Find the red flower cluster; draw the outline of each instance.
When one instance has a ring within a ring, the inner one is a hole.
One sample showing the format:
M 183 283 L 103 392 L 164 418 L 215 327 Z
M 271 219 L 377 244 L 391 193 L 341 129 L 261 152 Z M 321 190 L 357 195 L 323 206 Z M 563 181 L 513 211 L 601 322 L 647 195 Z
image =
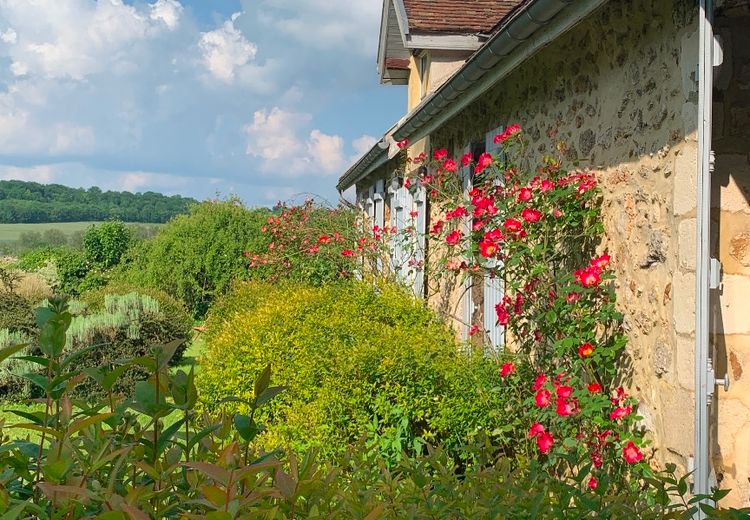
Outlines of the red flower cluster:
M 509 126 L 500 134 L 495 135 L 493 140 L 494 144 L 498 144 L 503 143 L 511 137 L 521 131 L 521 126 L 517 124 L 513 124 Z
M 505 378 L 507 377 L 515 371 L 515 366 L 513 362 L 507 362 L 502 365 L 499 371 L 499 373 L 500 377 Z
M 404 139 L 400 141 L 399 141 L 396 143 L 398 148 L 400 149 L 404 149 L 409 146 L 409 141 L 408 139 Z
M 601 274 L 609 265 L 610 261 L 610 257 L 607 253 L 593 259 L 592 259 L 589 266 L 575 271 L 574 276 L 576 279 L 577 283 L 586 288 L 596 286 L 601 282 Z
M 453 231 L 447 235 L 446 240 L 447 243 L 454 246 L 458 244 L 461 240 L 463 237 L 463 233 L 459 230 L 455 230 Z
M 538 448 L 541 453 L 546 454 L 551 450 L 554 443 L 554 437 L 548 432 L 547 432 L 542 424 L 536 422 L 531 427 L 528 434 L 529 438 L 536 438 Z

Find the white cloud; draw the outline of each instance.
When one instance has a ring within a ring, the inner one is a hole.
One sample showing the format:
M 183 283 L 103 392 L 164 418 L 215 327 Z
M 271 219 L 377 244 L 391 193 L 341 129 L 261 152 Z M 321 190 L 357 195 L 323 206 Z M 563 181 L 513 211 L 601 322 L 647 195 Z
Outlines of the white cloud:
M 43 183 L 51 183 L 57 181 L 57 175 L 52 167 L 48 165 L 38 165 L 30 167 L 20 167 L 4 165 L 0 165 L 0 179 L 5 180 L 19 180 Z
M 382 2 L 357 0 L 306 0 L 302 3 L 298 0 L 262 0 L 259 7 L 257 0 L 242 0 L 243 5 L 248 12 L 256 10 L 262 22 L 273 27 L 279 32 L 315 49 L 322 50 L 330 50 L 335 49 L 337 53 L 356 53 L 362 55 L 374 55 L 377 43 L 382 6 Z
M 29 75 L 38 75 L 49 78 L 69 78 L 80 80 L 92 74 L 116 70 L 124 66 L 138 66 L 131 58 L 134 44 L 157 34 L 166 27 L 163 17 L 150 17 L 144 12 L 119 0 L 34 0 L 0 0 L 0 12 L 11 28 L 5 31 L 3 40 L 10 45 L 11 69 L 16 76 Z M 151 14 L 159 13 L 168 18 L 169 9 L 177 9 L 172 1 L 159 0 L 152 8 Z
M 155 3 L 150 5 L 151 9 L 150 18 L 153 20 L 159 20 L 165 24 L 170 30 L 174 30 L 178 24 L 184 7 L 176 0 L 157 0 Z
M 312 129 L 306 137 L 302 137 L 305 128 L 309 127 L 312 120 L 311 114 L 290 112 L 274 106 L 270 111 L 266 109 L 254 112 L 253 122 L 245 127 L 248 140 L 246 153 L 261 160 L 261 168 L 264 172 L 282 176 L 318 175 L 323 176 L 340 173 L 344 162 L 344 141 L 340 136 L 326 134 L 317 129 Z
M 202 54 L 204 64 L 213 77 L 225 82 L 230 82 L 234 80 L 236 71 L 246 65 L 255 55 L 257 51 L 257 46 L 247 40 L 234 24 L 240 13 L 235 13 L 230 20 L 226 21 L 220 28 L 202 34 L 199 44 Z
M 300 193 L 316 192 L 331 199 L 335 191 L 333 177 L 343 170 L 351 156 L 366 140 L 351 138 L 390 124 L 401 110 L 394 89 L 379 89 L 372 59 L 362 56 L 374 53 L 379 9 L 377 0 L 355 2 L 340 0 L 240 0 L 244 15 L 222 18 L 201 0 L 0 0 L 0 163 L 0 173 L 74 185 L 99 185 L 106 189 L 150 189 L 209 196 L 234 191 L 250 202 L 266 202 Z M 322 113 L 331 113 L 324 124 L 315 121 Z
M 17 40 L 17 33 L 11 28 L 10 28 L 0 34 L 0 41 L 10 44 L 14 44 Z
M 357 138 L 352 141 L 352 146 L 354 150 L 356 156 L 358 157 L 370 150 L 375 143 L 378 142 L 378 138 L 370 135 L 365 134 Z
M 310 159 L 320 168 L 322 173 L 327 175 L 340 173 L 344 164 L 343 150 L 344 146 L 343 140 L 340 136 L 334 135 L 327 135 L 316 129 L 310 133 L 310 135 L 307 146 Z

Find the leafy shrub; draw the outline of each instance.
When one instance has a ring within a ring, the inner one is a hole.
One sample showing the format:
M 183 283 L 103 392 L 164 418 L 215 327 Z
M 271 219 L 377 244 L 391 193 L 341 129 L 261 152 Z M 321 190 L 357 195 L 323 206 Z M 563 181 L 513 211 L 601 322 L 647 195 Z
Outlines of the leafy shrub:
M 11 292 L 0 289 L 0 330 L 4 329 L 10 332 L 19 333 L 30 335 L 34 333 L 36 329 L 34 319 L 34 305 L 24 297 L 14 292 Z
M 83 251 L 88 261 L 102 269 L 108 269 L 118 264 L 133 243 L 134 238 L 132 230 L 122 222 L 114 220 L 90 227 L 83 236 Z
M 70 399 L 70 393 L 82 376 L 75 353 L 67 356 L 64 350 L 66 332 L 72 319 L 63 302 L 55 301 L 38 313 L 41 332 L 38 339 L 41 355 L 34 361 L 46 369 L 45 376 L 32 379 L 44 396 L 43 411 L 11 410 L 24 421 L 11 428 L 0 421 L 0 465 L 3 469 L 0 511 L 4 518 L 39 519 L 65 518 L 73 520 L 88 518 L 123 520 L 138 518 L 173 518 L 227 520 L 246 518 L 517 518 L 562 519 L 595 518 L 629 519 L 692 518 L 700 506 L 709 519 L 749 519 L 748 511 L 716 509 L 711 502 L 726 495 L 725 491 L 702 497 L 687 497 L 687 477 L 679 479 L 669 470 L 632 484 L 629 493 L 605 480 L 593 491 L 587 484 L 585 473 L 576 478 L 556 478 L 534 463 L 517 470 L 507 458 L 496 458 L 494 446 L 479 441 L 466 446 L 471 462 L 461 468 L 442 448 L 432 449 L 424 456 L 405 459 L 391 469 L 373 452 L 358 445 L 327 466 L 318 462 L 313 451 L 300 458 L 259 452 L 256 444 L 262 407 L 284 389 L 270 386 L 271 370 L 267 366 L 252 383 L 257 398 L 244 401 L 249 415 L 211 417 L 193 412 L 199 397 L 192 373 L 171 374 L 167 367 L 175 348 L 157 348 L 138 363 L 149 367 L 149 380 L 139 382 L 132 400 L 118 400 L 115 395 L 93 406 Z M 18 430 L 44 433 L 36 437 L 11 440 L 5 432 Z M 119 375 L 115 372 L 99 379 L 104 390 L 110 389 Z M 16 353 L 17 347 L 0 349 L 0 362 Z
M 47 247 L 43 247 L 30 250 L 21 255 L 17 263 L 17 267 L 25 271 L 34 271 L 43 268 L 49 261 L 54 259 L 57 248 Z
M 227 290 L 233 280 L 245 274 L 244 251 L 259 248 L 258 241 L 265 241 L 260 231 L 269 213 L 266 209 L 247 209 L 236 200 L 206 202 L 192 207 L 189 215 L 181 215 L 164 226 L 155 238 L 144 242 L 131 253 L 129 264 L 120 274 L 120 279 L 139 286 L 158 288 L 183 301 L 195 317 L 204 316 L 212 301 Z
M 259 250 L 248 250 L 250 279 L 272 282 L 279 280 L 293 280 L 315 286 L 350 278 L 356 273 L 377 276 L 384 279 L 389 273 L 381 267 L 389 265 L 386 253 L 386 238 L 391 230 L 380 230 L 376 233 L 362 233 L 360 229 L 361 220 L 354 209 L 343 205 L 333 208 L 318 204 L 311 200 L 306 200 L 303 204 L 295 206 L 278 205 L 261 230 L 267 238 L 267 246 Z M 363 269 L 364 262 L 368 269 Z
M 424 442 L 444 442 L 449 449 L 458 447 L 472 431 L 493 424 L 495 411 L 503 409 L 501 396 L 491 390 L 497 385 L 496 363 L 488 358 L 459 354 L 452 332 L 423 305 L 397 286 L 383 284 L 378 287 L 354 282 L 318 288 L 288 284 L 271 286 L 255 283 L 243 284 L 217 304 L 208 321 L 207 351 L 202 360 L 198 383 L 209 409 L 216 409 L 227 394 L 252 399 L 253 389 L 245 375 L 270 363 L 280 383 L 289 388 L 268 412 L 274 423 L 266 437 L 269 446 L 318 447 L 328 454 L 340 451 L 347 444 L 367 432 L 371 443 L 392 460 L 397 460 L 403 451 L 418 453 Z
M 176 340 L 182 340 L 172 359 L 176 363 L 181 357 L 191 330 L 191 322 L 186 312 L 168 295 L 152 290 L 149 295 L 141 292 L 126 292 L 121 287 L 114 291 L 104 289 L 87 296 L 80 302 L 71 302 L 72 320 L 68 331 L 67 350 L 71 352 L 79 352 L 79 363 L 81 367 L 107 372 L 115 369 L 125 360 L 147 355 L 155 344 L 166 344 Z M 142 367 L 131 367 L 119 378 L 112 390 L 129 395 L 137 382 L 145 378 L 147 373 Z M 77 395 L 90 398 L 99 390 L 94 381 L 88 380 L 78 386 Z

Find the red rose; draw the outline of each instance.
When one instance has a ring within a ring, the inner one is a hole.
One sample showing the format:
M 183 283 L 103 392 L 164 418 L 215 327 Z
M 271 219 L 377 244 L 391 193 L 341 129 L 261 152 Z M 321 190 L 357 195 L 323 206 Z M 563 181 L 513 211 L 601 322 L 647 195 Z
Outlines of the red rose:
M 540 189 L 543 192 L 547 192 L 553 189 L 555 184 L 547 179 L 545 179 L 541 182 Z
M 493 160 L 491 154 L 485 152 L 485 153 L 481 154 L 477 162 L 477 167 L 476 165 L 475 171 L 478 173 L 482 171 L 486 168 L 491 165 Z
M 603 270 L 607 268 L 610 262 L 611 258 L 609 254 L 604 254 L 591 260 L 591 266 Z
M 532 191 L 529 187 L 524 187 L 519 191 L 518 200 L 519 201 L 523 202 L 527 202 L 531 200 L 532 198 Z
M 473 157 L 471 152 L 467 152 L 469 153 L 464 154 L 461 159 L 461 163 L 463 167 L 467 167 L 472 161 Z
M 522 217 L 525 221 L 530 223 L 534 223 L 538 222 L 541 218 L 542 214 L 539 210 L 527 208 L 522 211 Z
M 479 250 L 482 257 L 488 258 L 492 257 L 496 254 L 499 249 L 498 244 L 490 240 L 482 239 L 479 244 Z
M 444 148 L 443 149 L 439 149 L 434 151 L 433 157 L 435 161 L 441 161 L 446 158 L 448 154 L 448 150 Z
M 342 250 L 341 254 L 345 257 L 353 257 L 355 254 L 353 250 L 347 249 L 346 250 Z
M 535 405 L 541 408 L 547 407 L 550 404 L 551 394 L 549 390 L 543 388 L 538 390 L 535 396 Z
M 522 225 L 520 221 L 516 219 L 512 218 L 507 218 L 503 224 L 503 226 L 508 232 L 516 233 L 522 230 Z
M 593 394 L 602 392 L 602 388 L 600 384 L 598 383 L 592 383 L 588 385 L 588 391 Z
M 595 490 L 598 486 L 598 480 L 595 478 L 597 477 L 592 476 L 589 480 L 587 485 L 590 490 Z
M 531 427 L 528 434 L 529 438 L 537 437 L 538 435 L 542 434 L 545 430 L 544 426 L 538 422 L 535 422 Z
M 452 172 L 456 172 L 457 168 L 457 166 L 456 162 L 452 159 L 446 159 L 443 163 L 443 167 L 445 171 Z
M 623 456 L 627 463 L 632 464 L 641 461 L 643 458 L 643 453 L 639 449 L 632 441 L 628 441 L 628 443 L 624 446 L 622 450 Z
M 563 385 L 558 387 L 557 386 L 556 393 L 557 397 L 563 399 L 567 399 L 572 395 L 573 389 L 571 386 Z
M 515 366 L 513 362 L 507 362 L 502 365 L 500 369 L 499 373 L 502 378 L 506 378 L 507 377 L 515 371 Z
M 629 406 L 625 407 L 618 407 L 613 410 L 609 415 L 610 419 L 614 420 L 618 420 L 623 418 L 627 416 L 632 412 L 632 408 Z
M 397 146 L 399 149 L 403 149 L 407 147 L 409 145 L 409 141 L 408 139 L 404 139 L 402 140 L 397 142 Z
M 554 443 L 554 438 L 549 432 L 543 432 L 537 436 L 537 444 L 539 449 L 541 453 L 546 454 L 550 451 Z
M 557 399 L 556 404 L 556 412 L 559 416 L 564 417 L 570 416 L 575 412 L 575 408 L 573 403 L 564 399 Z
M 593 354 L 594 348 L 594 346 L 590 343 L 585 343 L 578 347 L 578 353 L 581 358 L 585 358 L 589 357 Z
M 454 230 L 454 231 L 448 234 L 446 238 L 446 242 L 450 245 L 457 245 L 461 240 L 463 236 L 462 232 L 458 230 Z
M 547 380 L 547 376 L 544 374 L 539 374 L 535 379 L 534 383 L 532 387 L 532 391 L 535 391 L 539 389 L 545 384 Z

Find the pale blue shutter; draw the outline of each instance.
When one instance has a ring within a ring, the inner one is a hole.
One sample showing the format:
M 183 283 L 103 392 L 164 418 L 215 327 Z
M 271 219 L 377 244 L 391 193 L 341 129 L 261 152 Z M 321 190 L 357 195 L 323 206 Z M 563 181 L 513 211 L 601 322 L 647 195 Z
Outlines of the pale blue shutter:
M 504 289 L 503 279 L 495 277 L 491 277 L 489 273 L 485 273 L 484 282 L 484 295 L 483 322 L 484 328 L 487 332 L 492 348 L 497 351 L 501 350 L 504 343 L 504 327 L 497 323 L 497 317 L 495 307 L 502 301 Z M 502 131 L 502 126 L 486 134 L 486 152 L 494 154 L 500 146 L 493 143 L 494 136 Z M 498 266 L 498 260 L 493 260 L 484 265 L 488 268 L 494 268 Z
M 404 230 L 408 227 L 410 218 L 409 214 L 412 210 L 413 204 L 412 196 L 408 188 L 398 185 L 401 183 L 397 181 L 397 185 L 393 187 L 393 192 L 391 210 L 391 226 L 396 228 L 396 235 L 393 241 L 392 265 L 397 279 L 405 283 L 408 283 L 409 274 L 408 263 L 410 252 L 405 242 Z
M 462 338 L 466 341 L 469 339 L 469 330 L 471 326 L 474 308 L 472 293 L 472 277 L 467 273 L 462 289 L 462 318 L 463 322 L 461 333 Z M 468 199 L 468 193 L 472 190 L 471 173 L 471 165 L 466 167 L 462 167 L 460 171 L 464 195 L 464 199 Z M 466 217 L 462 225 L 462 230 L 465 236 L 465 246 L 467 249 L 471 247 L 471 237 L 472 221 L 471 217 Z M 471 146 L 469 145 L 463 149 L 462 155 L 471 152 Z M 469 259 L 467 256 L 467 263 Z
M 417 215 L 415 224 L 416 226 L 416 239 L 414 259 L 416 262 L 414 274 L 414 292 L 416 296 L 421 297 L 424 295 L 424 285 L 425 239 L 427 229 L 427 204 L 426 189 L 423 187 L 419 187 L 414 196 L 414 204 Z M 423 264 L 420 268 L 420 262 Z
M 373 224 L 379 226 L 379 228 L 383 228 L 385 224 L 384 221 L 384 215 L 385 181 L 381 179 L 376 182 L 372 196 L 374 208 L 373 211 Z

